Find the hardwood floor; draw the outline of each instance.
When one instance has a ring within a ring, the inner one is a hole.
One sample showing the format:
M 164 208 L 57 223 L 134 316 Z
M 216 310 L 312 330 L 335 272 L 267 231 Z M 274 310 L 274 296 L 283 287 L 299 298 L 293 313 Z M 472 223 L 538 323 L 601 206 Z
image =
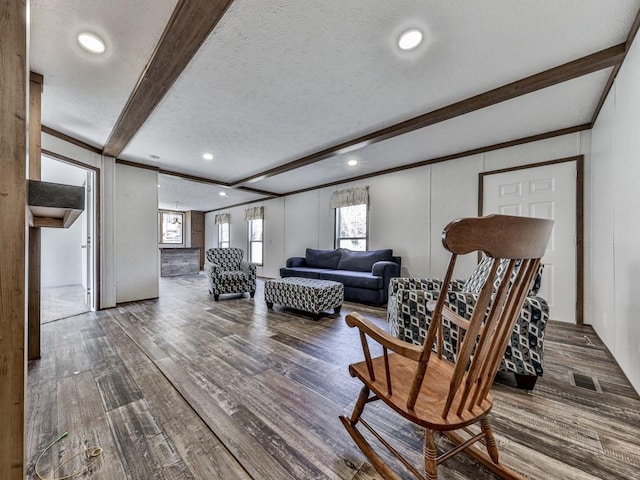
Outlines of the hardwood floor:
M 42 359 L 29 365 L 28 386 L 27 464 L 32 478 L 35 460 L 42 450 L 63 431 L 70 434 L 39 462 L 42 473 L 84 448 L 99 444 L 105 453 L 85 477 L 93 479 L 365 479 L 379 478 L 351 441 L 337 417 L 353 407 L 360 385 L 347 374 L 347 364 L 361 359 L 358 334 L 343 323 L 346 312 L 356 310 L 384 325 L 385 309 L 346 303 L 341 314 L 314 320 L 311 316 L 278 307 L 267 311 L 260 284 L 255 299 L 225 295 L 217 304 L 207 293 L 206 279 L 201 275 L 161 279 L 161 298 L 126 304 L 110 310 L 60 320 L 42 327 Z M 495 402 L 492 417 L 502 461 L 533 479 L 627 480 L 640 477 L 640 399 L 591 328 L 551 323 L 546 334 L 545 373 L 532 393 L 509 387 L 510 375 L 494 387 Z M 370 404 L 364 417 L 398 442 L 400 449 L 421 464 L 422 433 L 399 417 Z M 439 471 L 441 479 L 492 479 L 497 478 L 462 453 L 445 463 Z M 83 464 L 79 460 L 66 465 L 57 475 L 70 473 Z M 586 385 L 595 376 L 597 392 L 571 384 Z

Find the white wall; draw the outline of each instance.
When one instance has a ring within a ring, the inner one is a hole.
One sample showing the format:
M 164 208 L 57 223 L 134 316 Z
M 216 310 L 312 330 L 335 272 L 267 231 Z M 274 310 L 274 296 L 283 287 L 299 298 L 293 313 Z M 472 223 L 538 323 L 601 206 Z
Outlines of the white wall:
M 70 228 L 41 228 L 41 288 L 83 284 L 82 271 L 82 256 L 87 254 L 82 248 L 84 241 L 82 233 L 82 227 L 83 217 L 87 214 L 83 212 Z M 86 170 L 75 166 L 51 159 L 47 157 L 42 157 L 41 164 L 41 181 L 80 186 L 84 186 L 87 176 Z
M 304 256 L 305 248 L 333 248 L 334 212 L 329 208 L 332 191 L 368 184 L 370 192 L 369 249 L 392 248 L 395 254 L 402 257 L 402 276 L 443 276 L 448 257 L 441 244 L 441 232 L 448 222 L 459 217 L 477 215 L 478 201 L 478 178 L 480 172 L 584 154 L 588 164 L 589 133 L 578 133 L 455 160 L 374 177 L 367 179 L 262 202 L 265 209 L 265 265 L 257 272 L 262 276 L 277 277 L 287 258 L 293 256 Z M 247 249 L 247 229 L 243 206 L 228 210 L 231 214 L 231 246 Z M 205 245 L 217 247 L 217 229 L 208 226 L 205 233 Z M 463 260 L 459 273 L 470 272 L 475 263 L 473 258 Z M 213 226 L 214 212 L 206 215 L 206 225 Z
M 589 294 L 592 304 L 590 322 L 610 350 L 636 390 L 640 392 L 640 323 L 637 316 L 640 306 L 640 297 L 638 293 L 638 279 L 640 275 L 640 249 L 637 244 L 640 236 L 638 181 L 640 177 L 640 163 L 637 158 L 640 147 L 640 93 L 638 86 L 640 79 L 640 44 L 636 39 L 630 50 L 592 131 L 592 166 L 591 191 L 592 217 L 591 221 L 592 259 L 591 283 Z
M 149 298 L 159 297 L 159 256 L 157 226 L 158 219 L 157 172 L 145 169 L 116 164 L 115 173 L 115 202 L 116 302 L 118 303 Z

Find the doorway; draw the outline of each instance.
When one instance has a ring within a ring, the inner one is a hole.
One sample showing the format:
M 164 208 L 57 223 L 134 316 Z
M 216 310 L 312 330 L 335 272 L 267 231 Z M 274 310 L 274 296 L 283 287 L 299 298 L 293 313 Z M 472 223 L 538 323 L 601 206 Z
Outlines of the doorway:
M 582 173 L 583 157 L 579 156 L 509 169 L 499 170 L 480 174 L 480 202 L 479 213 L 483 215 L 498 213 L 507 215 L 528 216 L 555 220 L 553 231 L 546 253 L 542 260 L 544 267 L 541 287 L 539 295 L 548 301 L 551 319 L 567 323 L 582 324 Z
M 94 244 L 96 226 L 95 189 L 96 173 L 92 170 L 44 155 L 41 161 L 41 179 L 46 182 L 59 183 L 85 187 L 85 209 L 75 222 L 68 228 L 43 228 L 41 235 L 41 324 L 96 310 L 96 254 Z

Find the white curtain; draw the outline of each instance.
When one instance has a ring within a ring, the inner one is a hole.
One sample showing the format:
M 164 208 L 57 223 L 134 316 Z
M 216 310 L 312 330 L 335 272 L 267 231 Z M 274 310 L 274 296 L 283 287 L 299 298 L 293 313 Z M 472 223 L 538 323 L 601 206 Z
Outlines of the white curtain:
M 359 187 L 334 192 L 331 199 L 331 208 L 338 208 L 364 204 L 369 205 L 369 186 Z
M 222 213 L 224 214 L 219 214 L 215 215 L 215 224 L 217 225 L 222 224 L 226 224 L 230 223 L 230 213 Z
M 245 209 L 245 220 L 248 221 L 262 219 L 264 218 L 264 207 L 260 206 L 261 207 L 253 207 Z

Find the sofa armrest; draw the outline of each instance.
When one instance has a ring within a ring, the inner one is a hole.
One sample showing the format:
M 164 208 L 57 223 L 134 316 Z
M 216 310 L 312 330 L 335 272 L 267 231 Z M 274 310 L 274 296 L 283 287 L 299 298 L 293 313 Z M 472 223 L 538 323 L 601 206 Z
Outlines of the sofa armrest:
M 380 261 L 374 263 L 372 267 L 372 276 L 378 276 L 383 278 L 383 288 L 384 286 L 383 298 L 388 298 L 389 285 L 391 278 L 399 277 L 400 273 L 400 267 L 397 263 L 389 261 Z
M 372 267 L 372 276 L 379 276 L 383 277 L 387 276 L 390 278 L 399 276 L 400 268 L 398 264 L 394 262 L 388 261 L 380 261 L 374 263 Z
M 302 267 L 306 266 L 306 259 L 303 257 L 291 257 L 286 260 L 286 267 L 289 268 Z

